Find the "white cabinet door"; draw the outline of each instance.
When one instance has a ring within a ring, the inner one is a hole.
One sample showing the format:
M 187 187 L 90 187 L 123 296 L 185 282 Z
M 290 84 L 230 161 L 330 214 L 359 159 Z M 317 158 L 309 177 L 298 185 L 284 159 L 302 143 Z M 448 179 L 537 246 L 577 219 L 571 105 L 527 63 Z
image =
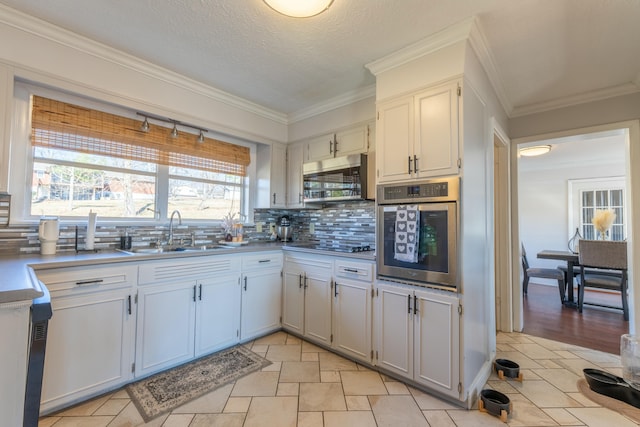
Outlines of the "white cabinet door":
M 410 179 L 413 175 L 413 162 L 414 126 L 414 104 L 411 96 L 379 104 L 376 134 L 377 139 L 376 146 L 376 165 L 378 172 L 378 183 L 390 182 Z
M 244 273 L 242 280 L 242 304 L 241 337 L 242 341 L 262 335 L 280 328 L 282 285 L 281 269 L 266 269 Z
M 335 157 L 334 152 L 334 140 L 335 134 L 332 133 L 318 137 L 312 139 L 307 142 L 307 161 L 315 161 L 322 160 Z
M 304 281 L 305 293 L 304 316 L 304 336 L 310 339 L 327 345 L 331 345 L 331 320 L 332 286 L 331 269 L 330 265 L 326 270 L 306 269 Z
M 298 269 L 288 269 L 285 267 L 283 278 L 282 303 L 282 327 L 290 331 L 302 335 L 304 331 L 304 297 L 305 293 L 303 281 L 304 273 Z
M 142 376 L 180 363 L 194 357 L 195 311 L 197 293 L 196 280 L 181 284 L 171 284 L 145 287 L 139 289 L 138 300 L 138 314 L 136 360 L 136 376 Z
M 343 279 L 336 279 L 334 283 L 334 308 L 333 312 L 334 338 L 333 346 L 338 351 L 368 363 L 371 362 L 371 307 L 372 301 L 371 292 L 372 286 L 371 282 L 365 282 Z
M 420 178 L 432 176 L 458 174 L 458 83 L 454 82 L 449 84 L 421 92 L 414 96 L 416 120 L 416 134 L 414 148 L 415 159 L 414 170 L 417 172 L 415 176 Z
M 368 148 L 367 139 L 367 126 L 357 126 L 357 127 L 339 132 L 336 132 L 334 144 L 334 153 L 335 157 L 353 154 L 366 153 Z
M 239 342 L 241 297 L 240 290 L 240 274 L 231 274 L 197 281 L 197 291 L 195 333 L 195 357 L 231 346 Z
M 287 207 L 294 208 L 304 207 L 303 194 L 303 173 L 302 169 L 304 152 L 304 144 L 293 144 L 287 148 Z
M 459 301 L 458 297 L 438 293 L 415 290 L 417 309 L 417 314 L 414 321 L 415 380 L 451 397 L 459 398 L 460 394 L 458 390 L 460 366 L 459 343 Z
M 273 208 L 282 208 L 286 207 L 286 169 L 287 165 L 286 156 L 286 146 L 278 144 L 273 144 L 271 151 L 271 177 L 269 185 L 270 185 L 270 206 Z
M 381 284 L 377 284 L 376 324 L 377 330 L 377 364 L 387 370 L 408 378 L 413 378 L 413 330 L 412 291 L 399 286 Z
M 135 311 L 131 301 L 131 293 L 125 290 L 95 294 L 52 299 L 53 316 L 49 322 L 41 403 L 41 411 L 48 411 L 99 393 L 108 388 L 113 388 L 129 381 L 132 377 L 132 369 L 135 325 Z

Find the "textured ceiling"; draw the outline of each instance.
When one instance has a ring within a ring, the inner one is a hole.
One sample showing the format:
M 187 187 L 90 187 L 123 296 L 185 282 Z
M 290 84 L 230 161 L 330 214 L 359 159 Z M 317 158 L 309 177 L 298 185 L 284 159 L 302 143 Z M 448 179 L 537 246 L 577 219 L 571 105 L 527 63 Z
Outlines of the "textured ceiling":
M 640 0 L 336 0 L 328 11 L 313 18 L 293 19 L 277 14 L 260 0 L 0 0 L 5 5 L 276 111 L 291 114 L 320 105 L 346 93 L 362 90 L 374 84 L 374 76 L 363 66 L 474 15 L 484 35 L 498 74 L 495 80 L 509 114 L 557 105 L 559 100 L 568 98 L 578 102 L 594 97 L 637 90 L 640 82 Z

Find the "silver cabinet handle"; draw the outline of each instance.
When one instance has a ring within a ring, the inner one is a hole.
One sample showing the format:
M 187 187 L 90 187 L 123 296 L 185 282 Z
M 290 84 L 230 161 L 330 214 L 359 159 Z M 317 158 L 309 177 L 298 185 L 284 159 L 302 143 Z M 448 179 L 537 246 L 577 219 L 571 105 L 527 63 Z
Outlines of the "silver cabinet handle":
M 334 158 L 335 156 L 336 155 L 338 150 L 337 145 L 338 147 L 338 142 L 336 136 L 336 134 L 334 134 L 334 141 L 333 139 L 334 147 Z
M 333 142 L 331 139 L 329 142 L 329 150 L 330 154 L 333 154 Z
M 302 274 L 299 274 L 299 288 L 302 288 L 303 284 L 302 282 L 303 278 Z
M 408 173 L 411 174 L 412 172 L 412 168 L 411 163 L 412 161 L 411 156 L 408 156 Z
M 193 301 L 196 302 L 196 290 L 197 286 L 195 284 L 193 287 Z
M 202 298 L 202 284 L 200 284 L 199 287 L 199 299 L 201 302 Z
M 417 173 L 418 171 L 418 160 L 416 155 L 413 156 L 414 168 L 414 172 Z
M 245 276 L 244 279 L 244 290 L 247 291 L 247 276 Z
M 417 297 L 418 296 L 414 295 L 414 314 L 415 316 L 418 312 L 417 305 Z
M 130 294 L 128 297 L 128 314 L 131 315 L 132 315 L 132 299 Z
M 338 295 L 338 282 L 334 282 L 334 297 L 337 297 Z
M 264 260 L 260 260 L 257 262 L 262 263 L 268 263 L 272 261 L 270 259 L 266 259 Z
M 357 269 L 345 268 L 344 267 L 344 271 L 347 272 L 354 273 L 358 273 L 358 270 Z
M 275 206 L 276 202 L 276 194 L 274 191 L 273 196 L 273 203 Z
M 75 284 L 78 286 L 86 285 L 97 284 L 101 283 L 105 280 L 101 279 L 91 279 L 93 280 L 77 281 Z
M 411 314 L 411 295 L 408 295 L 408 313 Z

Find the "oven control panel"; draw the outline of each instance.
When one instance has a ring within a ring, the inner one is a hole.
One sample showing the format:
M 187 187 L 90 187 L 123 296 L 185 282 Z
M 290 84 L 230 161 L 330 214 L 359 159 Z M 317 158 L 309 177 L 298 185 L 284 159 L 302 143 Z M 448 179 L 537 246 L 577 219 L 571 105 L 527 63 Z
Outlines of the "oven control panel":
M 401 201 L 454 201 L 458 199 L 459 177 L 436 180 L 432 180 L 412 183 L 382 185 L 378 187 L 378 203 L 382 204 Z

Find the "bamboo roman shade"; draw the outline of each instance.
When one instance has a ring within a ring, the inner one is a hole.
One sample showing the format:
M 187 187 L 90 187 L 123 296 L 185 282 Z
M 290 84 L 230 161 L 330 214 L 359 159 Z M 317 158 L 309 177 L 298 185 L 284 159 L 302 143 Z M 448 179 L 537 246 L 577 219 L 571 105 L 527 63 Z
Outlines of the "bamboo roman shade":
M 249 148 L 209 138 L 202 143 L 197 143 L 195 135 L 182 132 L 176 138 L 172 138 L 168 128 L 152 125 L 148 132 L 140 131 L 140 121 L 38 96 L 33 96 L 32 123 L 32 145 L 114 157 L 179 167 L 183 167 L 242 176 L 246 176 L 246 168 L 250 162 Z

